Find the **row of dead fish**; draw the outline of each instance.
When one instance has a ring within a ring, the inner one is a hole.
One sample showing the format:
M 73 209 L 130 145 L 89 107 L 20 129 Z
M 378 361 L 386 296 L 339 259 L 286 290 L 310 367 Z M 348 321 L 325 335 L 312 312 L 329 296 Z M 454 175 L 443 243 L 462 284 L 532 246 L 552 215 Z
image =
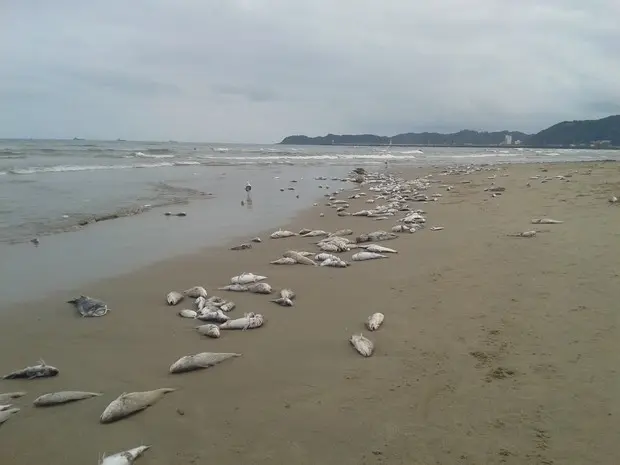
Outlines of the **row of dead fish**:
M 142 411 L 154 405 L 167 394 L 176 391 L 176 388 L 161 388 L 153 390 L 123 393 L 107 405 L 99 419 L 100 423 L 105 424 L 112 423 Z M 236 353 L 223 353 L 203 352 L 198 354 L 183 356 L 170 366 L 169 370 L 170 374 L 178 374 L 212 367 L 226 360 L 242 356 Z M 35 407 L 50 407 L 101 396 L 104 394 L 97 392 L 75 391 L 60 391 L 41 395 L 32 402 Z M 4 376 L 3 379 L 29 379 L 49 377 L 58 375 L 59 370 L 41 361 L 38 365 L 30 366 Z M 100 465 L 130 465 L 151 446 L 143 445 L 101 458 Z M 18 392 L 0 393 L 0 425 L 4 423 L 19 412 L 20 408 L 14 407 L 10 402 L 25 396 L 27 392 Z

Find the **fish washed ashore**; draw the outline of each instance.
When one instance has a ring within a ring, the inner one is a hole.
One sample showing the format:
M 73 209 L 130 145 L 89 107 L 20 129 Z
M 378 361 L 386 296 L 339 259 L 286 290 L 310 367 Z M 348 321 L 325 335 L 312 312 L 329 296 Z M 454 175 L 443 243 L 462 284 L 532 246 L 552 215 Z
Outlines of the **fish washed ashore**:
M 0 380 L 0 393 L 27 392 L 9 401 L 18 409 L 0 428 L 0 463 L 67 465 L 96 463 L 101 454 L 132 450 L 143 465 L 212 462 L 222 464 L 321 463 L 325 464 L 406 463 L 520 464 L 524 463 L 613 464 L 616 452 L 615 361 L 618 345 L 615 304 L 619 300 L 615 248 L 620 227 L 620 206 L 608 201 L 620 191 L 620 171 L 616 162 L 411 169 L 394 174 L 403 182 L 384 175 L 363 175 L 358 190 L 341 192 L 298 215 L 272 238 L 264 234 L 248 248 L 213 247 L 95 283 L 4 311 L 0 317 L 3 333 L 0 369 L 3 375 L 31 365 L 41 358 L 60 371 L 54 376 L 31 380 Z M 226 316 L 234 320 L 251 313 L 265 317 L 260 326 L 248 330 L 222 331 L 219 338 L 204 337 L 193 318 L 179 318 L 178 310 L 204 304 L 214 295 L 237 304 Z M 82 318 L 68 302 L 81 294 L 102 300 L 111 310 L 99 318 Z M 83 400 L 45 408 L 33 408 L 32 401 L 46 393 L 80 390 Z M 100 424 L 113 412 L 132 411 L 140 412 L 109 424 Z M 165 299 L 171 291 L 178 291 L 181 299 L 173 306 Z M 230 358 L 205 370 L 188 365 L 213 363 Z M 294 259 L 294 264 L 271 264 L 281 257 Z M 284 306 L 272 302 L 279 295 L 293 304 Z M 125 411 L 123 392 L 134 401 Z M 512 237 L 533 229 L 537 234 Z M 201 354 L 207 352 L 223 354 L 219 358 Z

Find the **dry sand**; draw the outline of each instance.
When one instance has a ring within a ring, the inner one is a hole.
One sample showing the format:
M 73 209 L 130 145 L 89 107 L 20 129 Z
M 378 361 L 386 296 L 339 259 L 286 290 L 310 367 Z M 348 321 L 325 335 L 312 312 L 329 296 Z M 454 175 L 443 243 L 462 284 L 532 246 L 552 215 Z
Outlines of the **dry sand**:
M 357 263 L 346 269 L 268 264 L 289 249 L 315 250 L 311 238 L 265 239 L 250 250 L 210 249 L 81 289 L 62 292 L 48 300 L 5 310 L 1 320 L 0 371 L 9 372 L 42 358 L 62 371 L 56 378 L 27 381 L 0 381 L 0 392 L 27 390 L 29 395 L 15 402 L 23 410 L 0 427 L 0 463 L 8 465 L 94 465 L 102 452 L 112 453 L 145 443 L 154 446 L 137 462 L 142 465 L 225 464 L 546 464 L 616 464 L 620 458 L 616 435 L 620 424 L 617 327 L 620 296 L 620 206 L 611 206 L 606 199 L 620 192 L 620 165 L 615 163 L 500 166 L 492 182 L 492 170 L 457 176 L 434 176 L 455 188 L 449 192 L 438 184 L 429 191 L 443 193 L 439 201 L 414 205 L 427 211 L 428 226 L 445 226 L 443 231 L 422 230 L 381 244 L 400 251 L 389 259 Z M 269 321 L 263 328 L 244 332 L 225 332 L 218 341 L 199 336 L 194 330 L 195 322 L 177 317 L 177 310 L 191 305 L 187 300 L 175 308 L 165 305 L 166 292 L 203 284 L 210 292 L 232 298 L 237 304 L 234 316 L 250 311 L 263 313 Z M 97 420 L 106 405 L 122 392 L 161 388 L 180 388 L 146 411 L 116 423 L 102 426 Z M 265 296 L 213 291 L 244 270 L 267 275 L 274 288 L 290 287 L 299 294 L 294 308 L 277 307 Z M 337 217 L 334 209 L 321 206 L 306 211 L 287 228 L 353 229 L 357 234 L 391 227 L 395 222 L 356 217 Z M 168 375 L 168 368 L 179 356 L 203 351 L 237 351 L 244 355 L 207 370 L 181 375 Z M 377 310 L 386 314 L 384 326 L 369 336 L 377 345 L 372 358 L 361 358 L 347 342 L 351 334 L 363 332 L 366 317 Z M 31 401 L 42 393 L 68 389 L 105 392 L 104 396 L 62 406 L 34 409 Z M 113 310 L 105 318 L 81 319 L 64 301 L 80 292 L 107 300 Z M 530 229 L 546 230 L 530 240 L 505 235 Z M 565 220 L 561 225 L 530 225 L 535 216 Z M 553 179 L 545 183 L 528 177 L 572 174 L 568 181 Z M 483 189 L 492 183 L 507 189 L 495 199 Z M 351 212 L 363 205 L 363 199 L 351 204 Z M 407 179 L 420 173 L 410 170 Z

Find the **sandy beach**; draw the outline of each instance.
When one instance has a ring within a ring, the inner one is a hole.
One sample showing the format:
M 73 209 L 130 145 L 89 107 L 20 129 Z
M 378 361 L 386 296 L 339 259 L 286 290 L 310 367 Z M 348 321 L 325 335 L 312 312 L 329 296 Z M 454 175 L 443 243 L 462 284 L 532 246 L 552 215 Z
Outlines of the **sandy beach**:
M 268 264 L 290 249 L 316 251 L 316 238 L 269 239 L 267 231 L 250 250 L 230 251 L 229 246 L 250 239 L 237 230 L 229 234 L 237 238 L 225 247 L 208 248 L 80 289 L 67 289 L 45 300 L 4 309 L 0 318 L 0 375 L 43 360 L 61 370 L 58 377 L 26 381 L 0 380 L 0 392 L 27 391 L 27 395 L 13 402 L 22 410 L 0 427 L 0 463 L 10 465 L 80 465 L 98 463 L 99 457 L 144 444 L 153 446 L 137 463 L 141 465 L 227 464 L 340 464 L 474 465 L 485 464 L 618 464 L 617 430 L 620 426 L 618 333 L 620 206 L 607 202 L 612 195 L 620 196 L 620 164 L 614 162 L 489 165 L 473 173 L 442 175 L 442 169 L 408 169 L 393 173 L 409 180 L 432 172 L 432 184 L 425 194 L 441 193 L 437 201 L 409 203 L 426 212 L 426 228 L 379 244 L 399 251 L 386 259 L 358 262 L 345 269 L 299 265 L 281 266 Z M 178 309 L 193 307 L 188 299 L 173 308 L 165 304 L 166 293 L 197 285 L 236 302 L 235 318 L 252 311 L 265 315 L 267 323 L 257 330 L 223 332 L 221 339 L 208 339 L 193 330 L 200 323 L 178 317 Z M 380 229 L 389 230 L 403 214 L 382 222 L 364 217 L 340 217 L 324 200 L 279 229 L 352 229 L 355 236 Z M 153 406 L 129 418 L 105 426 L 98 421 L 103 409 L 121 393 L 162 388 L 178 388 Z M 262 274 L 275 289 L 292 288 L 298 296 L 292 309 L 270 303 L 271 296 L 216 291 L 241 271 Z M 205 351 L 244 354 L 210 369 L 170 376 L 168 367 L 181 356 Z M 61 390 L 101 391 L 103 396 L 51 408 L 34 408 L 31 401 L 41 394 Z M 82 293 L 105 300 L 112 310 L 104 318 L 81 318 L 65 301 Z M 376 350 L 372 357 L 362 358 L 347 342 L 351 335 L 362 333 L 374 341 Z M 385 324 L 370 334 L 363 323 L 373 312 L 385 313 Z M 364 203 L 374 194 L 362 185 L 369 197 L 351 200 L 350 212 L 381 205 Z M 562 219 L 562 224 L 532 225 L 532 218 Z M 533 229 L 540 231 L 533 239 L 508 236 Z M 485 188 L 501 186 L 506 190 L 495 197 Z M 356 250 L 341 254 L 347 261 Z

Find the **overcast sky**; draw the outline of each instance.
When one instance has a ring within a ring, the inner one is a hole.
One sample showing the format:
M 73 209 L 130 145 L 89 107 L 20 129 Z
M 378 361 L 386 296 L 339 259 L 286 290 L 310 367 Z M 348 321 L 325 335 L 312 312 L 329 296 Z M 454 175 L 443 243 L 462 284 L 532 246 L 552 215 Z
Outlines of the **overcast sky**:
M 0 5 L 0 137 L 73 138 L 255 142 L 273 143 L 290 134 L 360 133 L 367 132 L 388 135 L 411 131 L 452 131 L 467 129 L 536 131 L 565 119 L 597 118 L 620 112 L 620 0 L 100 0 L 3 0 Z

